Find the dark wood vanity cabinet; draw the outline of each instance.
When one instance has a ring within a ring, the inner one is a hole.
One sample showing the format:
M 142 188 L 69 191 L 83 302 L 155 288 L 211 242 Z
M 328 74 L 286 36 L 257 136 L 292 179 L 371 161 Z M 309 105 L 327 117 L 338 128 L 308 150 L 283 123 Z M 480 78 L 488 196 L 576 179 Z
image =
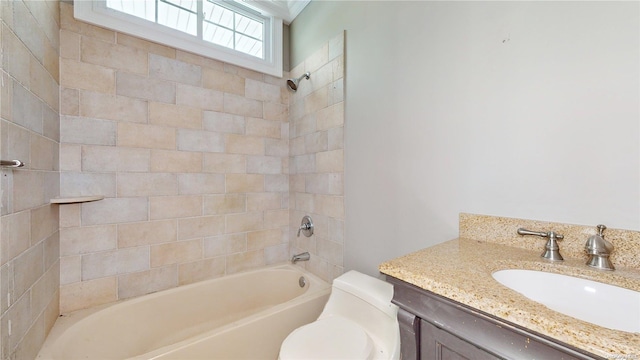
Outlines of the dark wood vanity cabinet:
M 420 337 L 419 341 L 420 353 L 420 359 L 457 360 L 499 360 L 500 358 L 484 350 L 479 348 L 473 344 L 455 336 L 446 331 L 441 329 L 425 320 L 420 320 Z
M 387 281 L 394 285 L 394 295 L 393 302 L 400 307 L 398 315 L 400 326 L 402 360 L 456 360 L 531 359 L 546 360 L 605 359 L 556 341 L 516 325 L 504 321 L 492 316 L 387 275 Z

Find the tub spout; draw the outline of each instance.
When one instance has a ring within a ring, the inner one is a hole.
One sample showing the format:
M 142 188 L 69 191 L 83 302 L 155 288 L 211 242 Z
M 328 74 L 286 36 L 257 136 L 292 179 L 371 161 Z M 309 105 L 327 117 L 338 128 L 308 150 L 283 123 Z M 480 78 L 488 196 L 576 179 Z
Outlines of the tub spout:
M 297 254 L 292 257 L 291 262 L 294 264 L 299 261 L 309 261 L 310 257 L 310 256 L 309 252 L 305 252 L 303 253 Z

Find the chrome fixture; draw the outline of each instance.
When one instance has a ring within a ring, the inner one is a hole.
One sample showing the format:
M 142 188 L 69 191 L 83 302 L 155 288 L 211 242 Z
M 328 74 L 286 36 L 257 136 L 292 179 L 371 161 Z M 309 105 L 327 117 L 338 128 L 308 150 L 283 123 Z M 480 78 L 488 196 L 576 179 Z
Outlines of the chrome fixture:
M 303 78 L 308 80 L 310 77 L 310 72 L 306 72 L 301 76 L 295 79 L 288 79 L 287 82 L 287 86 L 291 91 L 296 92 L 298 88 L 298 86 L 300 82 Z
M 516 231 L 520 235 L 533 235 L 548 238 L 548 240 L 545 246 L 545 249 L 541 255 L 543 258 L 554 261 L 562 261 L 564 260 L 559 251 L 559 247 L 556 240 L 560 240 L 565 237 L 552 231 L 546 232 L 540 232 L 532 231 L 520 228 Z
M 297 233 L 297 237 L 299 237 L 301 232 L 307 237 L 309 237 L 313 235 L 314 231 L 314 226 L 311 217 L 307 215 L 305 215 L 302 219 L 301 224 L 299 228 Z
M 0 160 L 0 166 L 7 167 L 22 167 L 25 165 L 22 161 L 18 160 Z
M 304 288 L 305 287 L 307 282 L 305 277 L 304 276 L 300 276 L 298 283 L 301 288 Z
M 613 244 L 604 238 L 603 231 L 606 229 L 606 225 L 597 225 L 598 234 L 589 237 L 585 245 L 585 249 L 589 257 L 589 258 L 586 264 L 591 267 L 597 268 L 597 269 L 613 271 L 615 269 L 609 257 L 614 248 Z
M 308 261 L 310 260 L 310 256 L 309 252 L 306 252 L 298 254 L 292 256 L 291 262 L 294 264 L 299 261 Z

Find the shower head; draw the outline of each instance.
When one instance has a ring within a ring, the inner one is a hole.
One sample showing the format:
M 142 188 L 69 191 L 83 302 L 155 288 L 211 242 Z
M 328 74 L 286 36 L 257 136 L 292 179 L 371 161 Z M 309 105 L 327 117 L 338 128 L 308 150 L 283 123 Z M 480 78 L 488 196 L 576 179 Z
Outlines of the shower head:
M 308 80 L 310 77 L 310 72 L 306 72 L 306 73 L 299 77 L 295 79 L 289 79 L 287 80 L 287 84 L 288 88 L 294 92 L 296 92 L 300 81 L 304 78 Z

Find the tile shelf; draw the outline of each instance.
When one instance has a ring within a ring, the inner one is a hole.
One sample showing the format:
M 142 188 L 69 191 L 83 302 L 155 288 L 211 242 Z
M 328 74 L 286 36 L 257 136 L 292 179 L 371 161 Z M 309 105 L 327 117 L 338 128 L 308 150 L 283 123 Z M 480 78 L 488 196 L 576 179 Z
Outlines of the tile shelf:
M 54 198 L 50 200 L 50 203 L 55 204 L 66 204 L 79 203 L 96 201 L 104 199 L 104 195 L 95 195 L 91 196 L 83 196 L 58 198 Z

